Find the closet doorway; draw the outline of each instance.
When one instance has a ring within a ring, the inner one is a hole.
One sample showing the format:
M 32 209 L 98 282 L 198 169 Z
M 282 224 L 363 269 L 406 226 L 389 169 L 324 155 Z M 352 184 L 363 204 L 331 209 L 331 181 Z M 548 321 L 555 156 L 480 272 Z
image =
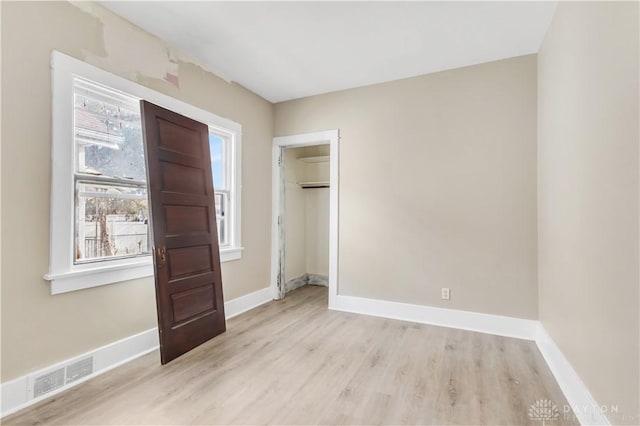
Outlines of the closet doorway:
M 273 138 L 273 143 L 272 222 L 272 271 L 271 286 L 274 299 L 284 299 L 287 293 L 305 285 L 320 285 L 329 287 L 329 308 L 333 305 L 337 294 L 338 242 L 338 152 L 339 134 L 337 130 Z

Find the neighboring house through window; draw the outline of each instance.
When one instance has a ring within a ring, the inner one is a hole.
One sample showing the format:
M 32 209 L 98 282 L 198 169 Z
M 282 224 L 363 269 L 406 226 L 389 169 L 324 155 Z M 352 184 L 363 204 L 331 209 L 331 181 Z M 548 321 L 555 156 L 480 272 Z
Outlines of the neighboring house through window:
M 209 138 L 221 261 L 238 259 L 241 255 L 240 232 L 240 148 L 241 128 L 238 124 L 156 92 L 54 51 L 53 58 L 53 123 L 51 233 L 50 272 L 44 276 L 50 281 L 53 294 L 152 275 L 150 223 L 141 117 L 139 100 L 143 99 L 209 125 Z
M 139 101 L 134 98 L 76 77 L 74 81 L 74 127 L 75 161 L 74 179 L 75 193 L 75 263 L 148 255 L 150 251 L 147 190 L 144 152 Z

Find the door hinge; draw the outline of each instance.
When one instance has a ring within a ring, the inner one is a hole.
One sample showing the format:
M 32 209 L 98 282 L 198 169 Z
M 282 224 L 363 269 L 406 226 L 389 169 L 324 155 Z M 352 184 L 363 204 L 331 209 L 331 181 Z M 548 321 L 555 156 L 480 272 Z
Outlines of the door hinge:
M 277 222 L 279 226 L 280 225 L 282 224 L 282 216 L 278 216 Z

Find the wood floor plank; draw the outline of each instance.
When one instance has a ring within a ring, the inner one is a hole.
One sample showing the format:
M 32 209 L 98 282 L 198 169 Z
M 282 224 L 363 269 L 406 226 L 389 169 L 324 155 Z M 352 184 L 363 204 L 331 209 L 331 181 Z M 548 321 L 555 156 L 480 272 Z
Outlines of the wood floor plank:
M 528 418 L 528 408 L 538 399 L 549 399 L 562 410 L 566 400 L 533 342 L 446 328 L 327 310 L 327 293 L 324 287 L 305 286 L 288 294 L 286 299 L 266 304 L 228 321 L 226 332 L 165 366 L 160 365 L 158 352 L 151 353 L 2 420 L 2 424 L 82 424 L 286 424 L 290 425 L 335 424 L 540 424 Z M 577 424 L 574 418 L 562 416 L 547 425 Z

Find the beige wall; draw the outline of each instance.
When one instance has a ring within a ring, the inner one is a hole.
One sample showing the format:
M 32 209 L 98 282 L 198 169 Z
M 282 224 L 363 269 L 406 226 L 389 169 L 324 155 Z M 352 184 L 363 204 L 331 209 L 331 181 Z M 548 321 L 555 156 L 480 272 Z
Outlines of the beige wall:
M 237 122 L 243 126 L 242 191 L 242 230 L 244 251 L 241 260 L 222 264 L 225 299 L 229 300 L 269 285 L 270 215 L 265 215 L 265 206 L 270 206 L 270 146 L 273 133 L 273 105 L 241 87 L 223 81 L 169 48 L 162 42 L 93 3 L 80 3 L 78 7 L 65 2 L 27 3 L 2 2 L 2 298 L 2 382 L 36 369 L 156 326 L 154 287 L 150 278 L 53 296 L 49 296 L 49 285 L 41 276 L 48 271 L 49 249 L 49 218 L 51 127 L 51 83 L 50 64 L 51 51 L 55 49 Z M 167 73 L 177 74 L 179 88 L 164 79 Z
M 539 231 L 539 315 L 543 324 L 585 383 L 600 405 L 618 405 L 620 414 L 608 416 L 613 424 L 640 424 L 639 394 L 639 353 L 638 198 L 639 87 L 638 82 L 638 3 L 595 3 L 560 3 L 538 56 L 538 85 L 539 149 L 538 153 Z
M 537 318 L 536 171 L 536 58 L 532 55 L 276 104 L 276 135 L 284 135 L 340 128 L 340 156 L 339 290 L 341 294 L 529 318 Z M 451 287 L 451 301 L 440 301 L 440 287 Z

